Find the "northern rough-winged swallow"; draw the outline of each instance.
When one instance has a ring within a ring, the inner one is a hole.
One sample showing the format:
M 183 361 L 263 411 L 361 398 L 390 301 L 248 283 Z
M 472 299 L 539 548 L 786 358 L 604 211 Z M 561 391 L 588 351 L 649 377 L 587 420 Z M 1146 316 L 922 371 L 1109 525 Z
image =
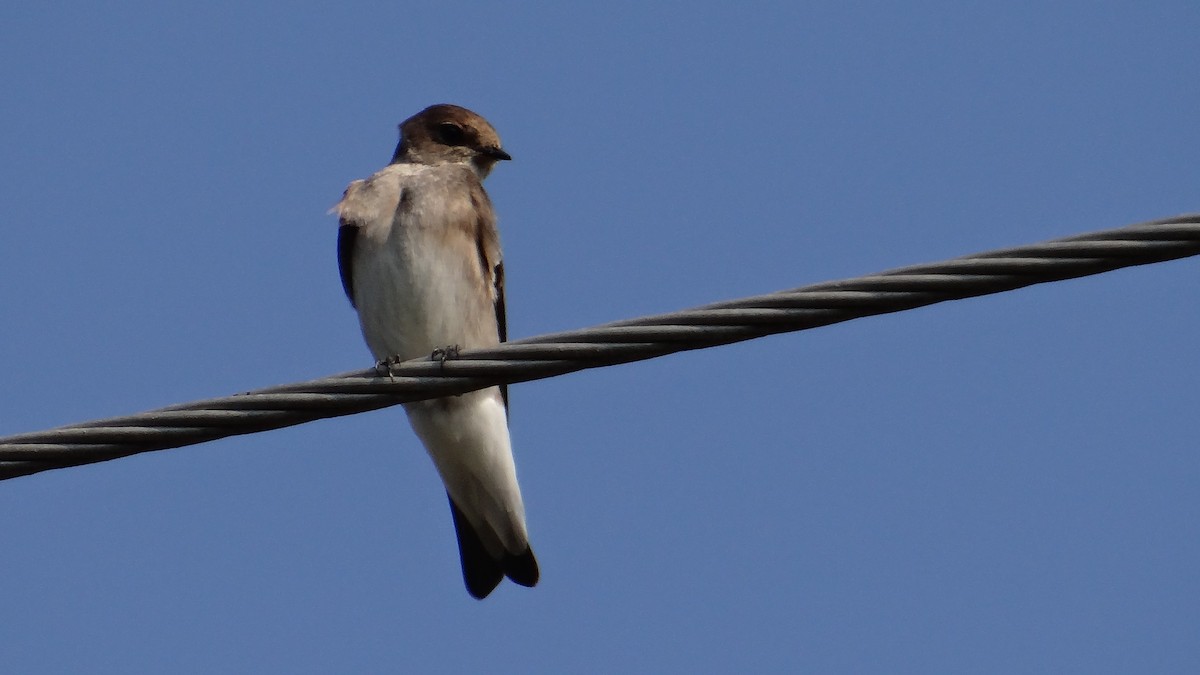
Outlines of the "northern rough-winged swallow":
M 498 161 L 512 159 L 502 148 L 496 130 L 482 117 L 461 107 L 441 103 L 424 110 L 400 124 L 401 137 L 390 164 L 367 179 L 351 182 L 336 210 L 340 218 L 338 250 L 340 274 L 347 295 L 357 311 L 365 340 L 377 360 L 404 360 L 467 349 L 493 347 L 507 339 L 501 249 L 492 205 L 481 183 Z M 494 387 L 453 397 L 405 404 L 410 424 L 427 449 L 445 485 L 456 530 L 465 585 L 472 596 L 483 599 L 506 577 L 528 588 L 538 583 L 539 569 L 531 547 L 507 428 L 507 387 Z

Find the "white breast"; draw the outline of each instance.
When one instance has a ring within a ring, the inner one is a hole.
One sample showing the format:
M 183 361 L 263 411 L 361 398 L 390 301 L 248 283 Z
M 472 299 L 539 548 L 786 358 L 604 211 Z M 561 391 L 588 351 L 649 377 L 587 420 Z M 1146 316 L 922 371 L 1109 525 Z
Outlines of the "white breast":
M 457 188 L 455 168 L 394 164 L 372 177 L 363 189 L 363 200 L 372 202 L 356 241 L 353 262 L 353 283 L 362 332 L 375 358 L 384 359 L 393 356 L 409 359 L 427 356 L 436 349 L 456 344 L 463 349 L 496 345 L 498 339 L 490 279 L 486 278 L 470 228 L 462 223 L 475 216 L 468 192 Z

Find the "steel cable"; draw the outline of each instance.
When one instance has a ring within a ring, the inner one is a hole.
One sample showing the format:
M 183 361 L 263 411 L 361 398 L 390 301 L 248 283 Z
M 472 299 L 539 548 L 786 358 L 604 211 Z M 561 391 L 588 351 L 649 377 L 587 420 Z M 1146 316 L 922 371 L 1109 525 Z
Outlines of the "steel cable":
M 530 381 L 581 370 L 641 360 L 920 307 L 941 302 L 1001 292 L 1036 284 L 1085 276 L 1121 268 L 1171 260 L 1200 254 L 1200 213 L 893 270 L 887 272 L 713 304 L 672 313 L 625 320 L 599 326 L 516 340 L 492 349 L 465 351 L 445 363 L 426 358 L 395 365 L 388 374 L 372 369 L 168 407 L 139 414 L 94 421 L 0 438 L 0 479 L 90 463 L 373 410 L 405 402 L 456 394 L 497 384 Z

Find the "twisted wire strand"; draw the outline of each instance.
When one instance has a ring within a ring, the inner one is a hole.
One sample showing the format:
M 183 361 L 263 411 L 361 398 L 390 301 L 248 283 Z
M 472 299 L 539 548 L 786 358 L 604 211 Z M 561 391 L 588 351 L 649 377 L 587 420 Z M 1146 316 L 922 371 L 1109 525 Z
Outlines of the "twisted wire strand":
M 723 345 L 779 333 L 809 329 L 863 317 L 901 311 L 952 300 L 997 293 L 1037 284 L 1096 274 L 1121 268 L 1200 255 L 1200 214 L 1189 214 L 1140 224 L 887 271 L 881 273 L 707 305 L 677 312 L 624 320 L 594 327 L 538 336 L 506 343 L 492 349 L 467 351 L 444 363 L 427 358 L 404 362 L 385 373 L 370 369 L 163 408 L 143 413 L 87 422 L 0 438 L 0 479 L 96 462 L 378 409 L 406 402 L 457 394 L 498 384 L 530 381 L 586 369 L 644 360 L 677 352 Z

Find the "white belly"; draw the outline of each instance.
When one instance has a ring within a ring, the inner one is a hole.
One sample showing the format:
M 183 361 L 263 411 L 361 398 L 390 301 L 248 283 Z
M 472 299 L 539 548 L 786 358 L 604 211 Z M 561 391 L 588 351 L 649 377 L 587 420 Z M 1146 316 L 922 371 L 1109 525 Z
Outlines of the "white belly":
M 436 349 L 456 345 L 464 349 L 498 345 L 495 313 L 476 258 L 471 257 L 474 251 L 451 247 L 425 232 L 395 232 L 386 240 L 369 239 L 357 243 L 354 264 L 354 287 L 361 327 L 366 341 L 376 360 L 396 356 L 404 360 L 428 356 Z

